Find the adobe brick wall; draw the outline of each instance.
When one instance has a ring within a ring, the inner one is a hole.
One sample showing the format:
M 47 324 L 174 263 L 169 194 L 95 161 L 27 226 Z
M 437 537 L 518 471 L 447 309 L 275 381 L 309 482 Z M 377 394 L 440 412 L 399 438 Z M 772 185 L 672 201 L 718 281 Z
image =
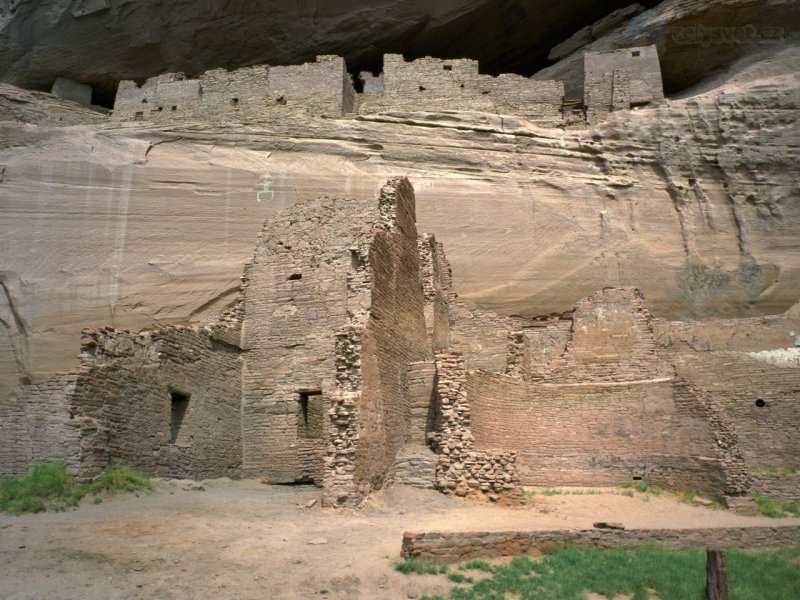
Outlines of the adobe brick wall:
M 556 545 L 575 545 L 601 548 L 632 547 L 643 545 L 658 545 L 672 548 L 707 547 L 748 549 L 781 547 L 800 543 L 800 526 L 682 529 L 637 529 L 615 530 L 606 529 L 475 532 L 408 532 L 403 533 L 401 555 L 405 558 L 413 558 L 441 563 L 455 563 L 473 559 L 485 559 L 533 553 L 547 553 Z

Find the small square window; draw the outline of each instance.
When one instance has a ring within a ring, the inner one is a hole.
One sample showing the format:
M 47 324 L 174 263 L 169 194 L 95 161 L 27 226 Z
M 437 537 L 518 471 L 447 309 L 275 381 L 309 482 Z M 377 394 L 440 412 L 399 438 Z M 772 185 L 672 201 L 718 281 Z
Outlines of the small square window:
M 452 71 L 452 65 L 443 65 L 443 70 L 448 71 Z
M 636 50 L 635 51 L 631 51 L 633 52 L 631 53 L 632 57 L 639 57 L 640 55 L 640 51 Z

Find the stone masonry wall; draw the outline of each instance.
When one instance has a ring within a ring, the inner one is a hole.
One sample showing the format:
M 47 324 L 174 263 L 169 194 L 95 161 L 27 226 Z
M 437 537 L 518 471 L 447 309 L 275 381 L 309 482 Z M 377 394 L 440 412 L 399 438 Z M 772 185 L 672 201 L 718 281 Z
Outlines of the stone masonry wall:
M 28 471 L 33 464 L 57 459 L 64 460 L 71 472 L 77 472 L 80 464 L 80 447 L 79 430 L 71 419 L 67 398 L 74 388 L 77 376 L 74 372 L 52 377 L 41 383 L 32 385 L 25 393 L 12 394 L 0 404 L 0 476 L 22 475 Z
M 426 325 L 429 339 L 429 346 L 435 351 L 447 348 L 450 344 L 451 306 L 455 301 L 455 294 L 452 289 L 452 283 L 450 267 L 444 255 L 441 244 L 437 243 L 434 236 L 430 234 L 421 234 L 417 241 L 420 265 L 420 276 L 422 283 L 425 302 L 424 308 Z
M 68 397 L 74 424 L 80 432 L 80 457 L 79 476 L 94 477 L 112 460 L 138 468 L 151 475 L 199 478 L 238 475 L 241 463 L 239 394 L 240 374 L 239 348 L 219 339 L 217 335 L 225 326 L 191 327 L 169 326 L 141 332 L 117 332 L 110 328 L 84 331 L 82 343 L 82 364 L 78 371 L 74 391 Z
M 660 545 L 672 548 L 707 547 L 748 549 L 757 548 L 773 548 L 800 544 L 800 526 L 776 526 L 772 527 L 757 527 L 690 529 L 634 529 L 618 530 L 610 529 L 511 531 L 479 532 L 404 532 L 401 553 L 404 558 L 412 558 L 440 563 L 453 563 L 476 559 L 487 559 L 515 555 L 548 553 L 554 546 L 573 545 L 606 548 L 624 547 L 628 548 L 643 545 Z
M 740 352 L 697 352 L 691 351 L 671 356 L 680 376 L 690 381 L 697 387 L 711 394 L 731 420 L 738 434 L 741 450 L 749 467 L 800 467 L 800 446 L 797 442 L 797 433 L 800 429 L 800 413 L 797 409 L 797 401 L 800 396 L 800 367 L 776 365 Z
M 552 383 L 616 381 L 617 382 L 671 378 L 675 371 L 656 354 L 650 314 L 645 308 L 642 294 L 637 288 L 607 288 L 577 302 L 572 318 L 572 327 L 563 353 L 552 357 L 547 363 L 531 367 L 532 376 L 542 381 Z
M 427 57 L 408 62 L 400 55 L 388 54 L 384 56 L 383 88 L 376 91 L 367 91 L 359 96 L 358 113 L 363 114 L 397 111 L 477 111 L 520 115 L 540 125 L 553 127 L 564 125 L 561 110 L 563 98 L 563 83 L 556 81 L 537 81 L 513 74 L 503 74 L 497 77 L 479 74 L 477 61 L 466 59 L 445 60 Z
M 462 356 L 457 351 L 436 355 L 438 419 L 436 433 L 430 435 L 433 448 L 437 452 L 436 487 L 445 494 L 512 503 L 521 502 L 521 490 L 515 464 L 517 456 L 515 452 L 496 449 L 476 448 L 471 430 L 471 411 L 467 388 L 467 377 Z
M 117 122 L 130 121 L 145 121 L 157 124 L 165 124 L 183 121 L 200 120 L 210 123 L 231 122 L 245 123 L 271 121 L 298 114 L 309 116 L 339 117 L 354 111 L 354 92 L 343 58 L 334 56 L 318 56 L 316 62 L 290 66 L 254 66 L 231 71 L 218 69 L 206 72 L 197 79 L 187 79 L 181 73 L 168 73 L 149 79 L 140 87 L 131 81 L 122 81 L 119 86 L 112 119 Z
M 544 384 L 528 382 L 506 375 L 482 372 L 469 372 L 467 376 L 467 394 L 470 399 L 472 431 L 477 449 L 492 448 L 500 445 L 517 451 L 517 468 L 521 483 L 529 485 L 615 486 L 636 476 L 664 488 L 695 490 L 722 499 L 728 491 L 724 466 L 717 455 L 716 438 L 704 406 L 689 394 L 679 393 L 670 381 L 648 383 Z
M 752 491 L 756 492 L 774 499 L 786 502 L 800 502 L 800 476 L 796 473 L 776 473 L 754 472 L 750 471 L 750 476 L 752 483 Z
M 593 124 L 603 120 L 609 112 L 629 109 L 634 106 L 661 102 L 664 98 L 659 59 L 656 47 L 652 46 L 634 47 L 599 53 L 590 52 L 584 53 L 584 104 L 586 109 L 587 123 Z
M 245 473 L 264 475 L 271 481 L 281 483 L 309 480 L 321 482 L 323 478 L 323 458 L 329 443 L 329 426 L 323 426 L 320 437 L 312 441 L 301 438 L 304 422 L 300 395 L 316 396 L 328 414 L 337 390 L 337 368 L 341 367 L 336 333 L 351 322 L 360 326 L 370 306 L 371 270 L 369 264 L 369 244 L 372 225 L 380 219 L 376 203 L 347 200 L 321 199 L 294 207 L 268 221 L 260 237 L 253 261 L 246 272 L 248 286 L 245 296 L 244 346 L 246 350 L 242 383 L 243 468 Z M 360 384 L 345 391 L 359 392 Z

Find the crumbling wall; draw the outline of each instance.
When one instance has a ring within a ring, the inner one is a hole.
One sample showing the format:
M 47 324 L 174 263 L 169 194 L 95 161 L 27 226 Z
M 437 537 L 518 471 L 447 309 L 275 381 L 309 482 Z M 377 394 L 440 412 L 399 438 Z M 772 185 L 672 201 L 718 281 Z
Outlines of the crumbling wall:
M 415 199 L 413 189 L 406 178 L 392 180 L 382 188 L 379 198 L 380 224 L 375 227 L 369 250 L 369 262 L 372 280 L 369 315 L 365 325 L 361 354 L 362 390 L 358 405 L 359 438 L 356 453 L 356 479 L 376 487 L 380 486 L 400 447 L 410 440 L 413 422 L 407 378 L 409 364 L 433 357 L 428 345 L 415 220 Z
M 151 475 L 199 478 L 238 475 L 241 462 L 239 387 L 241 368 L 238 347 L 225 342 L 217 333 L 226 330 L 226 325 L 202 327 L 169 326 L 141 332 L 117 331 L 110 328 L 84 331 L 82 343 L 82 364 L 78 371 L 74 388 L 68 399 L 73 425 L 79 430 L 81 450 L 78 472 L 83 477 L 95 476 L 112 460 L 138 468 Z
M 365 114 L 398 111 L 473 111 L 520 115 L 542 126 L 559 126 L 563 124 L 561 109 L 563 97 L 563 83 L 555 81 L 537 81 L 513 74 L 503 74 L 497 77 L 479 74 L 477 61 L 466 59 L 439 59 L 428 57 L 406 62 L 401 55 L 387 54 L 384 58 L 383 87 L 368 85 L 359 99 L 358 113 Z
M 797 467 L 800 463 L 800 448 L 797 442 L 797 433 L 800 429 L 800 414 L 797 409 L 797 400 L 800 396 L 800 367 L 778 365 L 753 357 L 746 353 L 730 352 L 692 352 L 671 356 L 679 375 L 712 395 L 731 420 L 739 436 L 741 450 L 749 467 Z
M 588 124 L 594 124 L 601 121 L 612 111 L 625 110 L 638 106 L 661 102 L 664 98 L 659 59 L 656 45 L 620 49 L 602 53 L 588 52 L 584 54 L 584 103 Z
M 613 486 L 636 477 L 667 488 L 701 491 L 718 498 L 724 497 L 727 487 L 724 466 L 717 458 L 716 438 L 706 409 L 696 398 L 675 388 L 672 382 L 644 383 L 610 383 L 544 384 L 529 382 L 506 375 L 478 371 L 467 374 L 467 395 L 470 399 L 472 426 L 476 449 L 493 448 L 501 444 L 517 451 L 517 467 L 521 483 L 529 485 L 550 485 Z
M 318 56 L 315 62 L 300 65 L 272 67 L 261 65 L 230 71 L 219 69 L 206 72 L 197 79 L 187 79 L 181 73 L 168 73 L 149 79 L 140 87 L 131 81 L 123 81 L 119 84 L 113 115 L 113 121 L 144 121 L 161 124 L 192 120 L 202 120 L 210 123 L 231 122 L 249 123 L 274 121 L 293 115 L 339 117 L 354 111 L 354 92 L 343 58 L 334 56 Z
M 572 317 L 572 324 L 563 354 L 553 356 L 546 364 L 537 359 L 537 364 L 531 366 L 531 376 L 545 382 L 559 383 L 572 382 L 628 381 L 673 378 L 674 370 L 656 354 L 650 313 L 646 310 L 641 292 L 635 288 L 607 288 L 577 302 Z M 561 338 L 562 330 L 551 330 L 554 335 L 552 343 Z M 541 352 L 530 355 L 540 356 Z
M 577 303 L 570 323 L 561 321 L 539 327 L 510 332 L 507 337 L 507 365 L 505 374 L 476 371 L 467 374 L 467 395 L 470 399 L 473 432 L 476 448 L 493 448 L 500 444 L 519 451 L 517 463 L 521 481 L 533 485 L 614 485 L 637 476 L 665 487 L 699 490 L 721 499 L 744 494 L 749 486 L 735 428 L 713 397 L 676 378 L 674 368 L 657 355 L 652 323 L 641 294 L 636 288 L 607 288 Z
M 438 456 L 436 471 L 436 488 L 446 494 L 513 503 L 521 501 L 521 487 L 515 465 L 517 456 L 516 452 L 499 449 L 506 446 L 504 441 L 493 447 L 477 448 L 471 429 L 471 406 L 463 357 L 456 351 L 436 355 L 437 379 L 437 423 L 436 432 L 430 435 L 432 445 Z
M 451 309 L 454 305 L 456 296 L 452 288 L 452 280 L 450 266 L 445 257 L 441 244 L 436 241 L 434 236 L 430 234 L 421 234 L 417 240 L 420 265 L 420 276 L 422 283 L 425 302 L 424 308 L 426 325 L 430 346 L 434 352 L 449 347 L 450 343 L 450 328 L 452 319 Z
M 266 476 L 270 481 L 282 483 L 311 480 L 321 483 L 323 478 L 323 456 L 328 443 L 328 425 L 315 438 L 300 438 L 305 424 L 300 395 L 316 396 L 328 412 L 337 376 L 336 335 L 354 316 L 354 323 L 359 325 L 369 307 L 370 276 L 368 250 L 371 226 L 379 217 L 375 203 L 346 200 L 321 199 L 296 206 L 266 222 L 252 261 L 246 270 L 245 315 L 243 342 L 247 352 L 244 362 L 242 402 L 244 472 Z M 315 450 L 301 447 L 313 443 Z M 349 391 L 359 392 L 360 385 Z

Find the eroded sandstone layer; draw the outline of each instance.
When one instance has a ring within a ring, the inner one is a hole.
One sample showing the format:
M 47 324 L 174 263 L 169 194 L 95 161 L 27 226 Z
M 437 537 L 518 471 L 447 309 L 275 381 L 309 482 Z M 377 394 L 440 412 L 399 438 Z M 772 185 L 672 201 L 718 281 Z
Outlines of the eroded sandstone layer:
M 796 305 L 800 280 L 798 189 L 798 45 L 764 48 L 759 56 L 736 64 L 723 79 L 710 80 L 701 93 L 645 109 L 613 113 L 591 128 L 539 128 L 514 115 L 471 112 L 443 113 L 432 103 L 421 103 L 418 111 L 400 110 L 333 119 L 291 115 L 274 122 L 216 125 L 207 122 L 115 123 L 78 105 L 49 97 L 43 109 L 38 97 L 4 90 L 3 142 L 0 151 L 0 313 L 3 322 L 0 343 L 4 395 L 22 379 L 35 380 L 74 367 L 80 330 L 86 326 L 144 327 L 155 323 L 192 323 L 217 312 L 234 302 L 240 275 L 262 221 L 287 206 L 323 195 L 369 199 L 390 174 L 407 173 L 416 189 L 419 226 L 445 242 L 462 299 L 480 307 L 528 318 L 568 312 L 577 300 L 607 285 L 638 285 L 656 316 L 678 320 L 780 314 Z M 785 347 L 795 343 L 786 331 Z

